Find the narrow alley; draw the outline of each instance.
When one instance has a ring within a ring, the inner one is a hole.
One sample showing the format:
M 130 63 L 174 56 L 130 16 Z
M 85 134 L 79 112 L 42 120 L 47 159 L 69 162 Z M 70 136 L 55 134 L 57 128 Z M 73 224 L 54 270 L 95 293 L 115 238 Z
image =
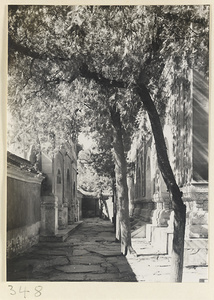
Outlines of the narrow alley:
M 120 243 L 116 243 L 113 224 L 108 221 L 97 218 L 84 219 L 80 227 L 73 232 L 65 242 L 41 242 L 37 245 L 32 247 L 28 252 L 8 261 L 7 278 L 8 281 L 88 281 L 131 282 L 136 281 L 135 276 L 125 257 L 120 254 Z
M 41 242 L 31 248 L 27 252 L 7 261 L 7 281 L 14 281 L 84 281 L 107 282 L 170 282 L 170 266 L 171 260 L 170 256 L 159 253 L 153 249 L 150 243 L 146 242 L 145 238 L 132 238 L 132 244 L 138 256 L 128 255 L 125 257 L 120 254 L 120 243 L 115 242 L 115 236 L 113 224 L 109 220 L 105 220 L 98 218 L 89 218 L 83 219 L 83 223 L 76 229 L 71 234 L 65 242 Z M 208 270 L 207 266 L 184 267 L 183 282 L 203 282 L 207 280 L 208 276 Z
M 142 5 L 8 5 L 5 11 L 6 29 L 6 70 L 4 109 L 5 130 L 2 183 L 3 221 L 2 231 L 7 235 L 2 241 L 1 251 L 4 258 L 3 275 L 11 288 L 13 280 L 18 285 L 22 282 L 61 283 L 71 283 L 82 282 L 110 282 L 138 286 L 142 283 L 167 283 L 171 282 L 188 283 L 210 283 L 212 277 L 210 273 L 212 246 L 210 242 L 210 207 L 209 159 L 210 79 L 209 44 L 211 27 L 210 18 L 212 8 L 210 4 L 192 5 Z M 131 252 L 124 256 L 127 248 Z M 142 291 L 140 298 L 145 297 Z

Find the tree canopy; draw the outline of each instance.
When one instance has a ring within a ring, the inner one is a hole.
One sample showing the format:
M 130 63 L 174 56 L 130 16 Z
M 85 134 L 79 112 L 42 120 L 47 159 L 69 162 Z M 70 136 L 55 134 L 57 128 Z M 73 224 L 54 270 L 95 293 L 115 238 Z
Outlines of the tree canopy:
M 138 97 L 135 92 L 135 88 L 140 78 L 146 84 L 160 112 L 164 112 L 164 104 L 167 100 L 168 76 L 164 75 L 163 70 L 172 57 L 171 63 L 173 67 L 170 72 L 176 71 L 177 78 L 187 66 L 204 69 L 208 75 L 208 35 L 209 11 L 208 6 L 45 6 L 22 6 L 9 6 L 9 80 L 8 103 L 13 115 L 23 124 L 31 124 L 31 128 L 40 131 L 40 137 L 47 138 L 47 133 L 52 136 L 58 135 L 60 141 L 75 133 L 80 129 L 81 109 L 86 105 L 92 108 L 97 107 L 94 119 L 99 126 L 105 126 L 106 107 L 115 103 L 121 114 L 123 126 L 131 130 L 134 123 L 139 107 Z M 100 119 L 104 122 L 98 122 L 98 113 Z

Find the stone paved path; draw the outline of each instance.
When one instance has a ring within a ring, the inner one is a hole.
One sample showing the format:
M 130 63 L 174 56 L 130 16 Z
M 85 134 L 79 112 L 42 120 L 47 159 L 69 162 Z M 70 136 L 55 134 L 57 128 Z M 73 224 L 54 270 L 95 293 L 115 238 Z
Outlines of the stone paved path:
M 7 281 L 68 281 L 125 282 L 170 282 L 170 270 L 171 258 L 167 255 L 157 254 L 145 238 L 132 238 L 132 245 L 138 255 L 137 257 L 132 255 L 122 256 L 120 252 L 120 243 L 115 243 L 115 236 L 113 226 L 109 221 L 102 220 L 98 218 L 93 218 L 89 219 L 85 219 L 81 226 L 77 228 L 65 242 L 43 242 L 31 248 L 28 252 L 8 261 Z M 194 266 L 190 267 L 185 267 L 183 271 L 183 282 L 206 282 L 208 277 L 208 270 L 207 266 Z
M 102 220 L 97 217 L 92 219 L 85 219 L 82 225 L 64 242 L 43 242 L 33 247 L 26 253 L 8 261 L 7 268 L 7 281 L 88 281 L 131 282 L 136 281 L 135 276 L 125 257 L 120 254 L 120 244 L 115 242 L 115 236 L 113 226 L 109 221 Z

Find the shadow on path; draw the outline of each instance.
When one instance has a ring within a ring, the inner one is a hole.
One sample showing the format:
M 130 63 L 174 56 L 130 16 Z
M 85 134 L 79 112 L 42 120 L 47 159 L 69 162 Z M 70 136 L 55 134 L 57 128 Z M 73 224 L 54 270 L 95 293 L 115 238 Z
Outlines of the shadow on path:
M 120 248 L 120 243 L 115 243 L 115 236 L 113 224 L 108 221 L 97 218 L 92 218 L 88 219 L 84 219 L 82 225 L 72 233 L 65 242 L 41 242 L 33 247 L 27 252 L 7 261 L 7 281 L 85 281 L 108 282 L 133 282 L 137 281 L 135 275 L 125 257 L 121 255 Z

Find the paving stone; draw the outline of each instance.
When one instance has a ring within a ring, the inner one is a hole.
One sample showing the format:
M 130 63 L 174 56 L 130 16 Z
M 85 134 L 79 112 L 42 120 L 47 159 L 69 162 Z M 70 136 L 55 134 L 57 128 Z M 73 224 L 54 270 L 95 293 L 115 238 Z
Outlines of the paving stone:
M 103 241 L 114 242 L 115 241 L 115 237 L 110 236 L 106 236 L 103 240 Z M 98 236 L 98 238 L 102 237 L 100 236 L 102 235 Z
M 15 271 L 10 273 L 11 272 L 7 272 L 7 281 L 26 281 L 30 279 L 31 277 L 32 279 L 32 270 L 31 270 L 26 269 L 26 270 L 22 271 L 24 270 L 17 271 L 19 272 Z
M 135 274 L 126 274 L 122 273 L 124 274 L 119 274 L 119 278 L 120 280 L 118 281 L 123 282 L 137 282 L 137 278 L 136 278 Z
M 113 266 L 114 265 L 110 263 L 105 260 L 102 264 L 101 262 L 101 266 L 106 268 L 109 267 Z
M 72 253 L 72 248 L 59 248 L 55 249 L 53 248 L 52 250 L 48 249 L 40 249 L 36 252 L 38 256 L 45 255 L 51 256 L 50 255 L 56 256 L 69 255 L 73 254 Z
M 93 245 L 93 247 L 95 243 L 97 248 L 98 247 L 99 247 L 100 244 L 98 243 L 96 243 L 89 241 L 82 240 L 77 243 L 75 243 L 75 247 L 77 247 L 81 249 L 86 249 L 87 247 L 88 245 L 89 247 Z
M 111 248 L 112 249 L 117 249 L 119 252 L 121 248 L 120 245 L 120 243 L 115 242 L 115 236 L 113 241 L 105 240 L 102 244 L 105 246 L 107 246 Z
M 110 266 L 106 268 L 106 273 L 118 273 L 118 268 L 115 266 Z
M 106 232 L 101 232 L 97 235 L 102 237 L 104 237 L 102 238 L 109 237 L 114 238 L 115 240 L 114 234 L 110 231 L 104 231 Z
M 72 281 L 85 281 L 86 279 L 86 274 L 82 273 L 83 274 L 67 273 L 61 273 L 57 274 L 53 274 L 53 275 L 49 277 L 49 281 L 58 281 L 62 282 L 69 281 L 69 282 Z
M 114 273 L 112 274 L 105 273 L 101 274 L 88 274 L 86 275 L 86 279 L 84 280 L 88 281 L 105 282 L 114 282 L 119 281 L 120 277 L 119 279 L 119 275 L 118 273 L 114 274 Z
M 128 264 L 128 263 L 124 264 L 116 264 L 117 268 L 118 268 L 120 273 L 132 273 L 132 269 L 131 268 Z
M 106 261 L 113 264 L 117 263 L 116 264 L 121 262 L 122 263 L 127 263 L 127 261 L 125 257 L 121 255 L 119 256 L 112 257 L 108 257 L 107 256 Z
M 61 248 L 63 244 L 63 246 L 64 250 L 67 246 L 68 248 L 72 247 L 73 244 L 71 240 L 70 242 L 67 240 L 63 242 L 39 242 L 39 244 L 33 246 L 38 249 L 51 249 L 51 250 L 55 248 Z
M 47 266 L 45 267 L 37 269 L 39 270 L 35 269 L 34 270 L 32 276 L 34 279 L 36 275 L 38 278 L 38 274 L 39 274 L 45 278 L 47 278 L 48 274 L 51 274 L 53 271 L 54 270 L 52 266 Z
M 105 226 L 99 226 L 99 228 L 98 226 L 94 232 L 97 234 L 102 233 L 108 233 L 108 232 L 113 235 L 114 235 L 114 233 L 113 228 L 109 228 L 108 226 L 104 227 Z M 93 232 L 93 229 L 87 228 L 88 229 L 84 231 Z
M 109 257 L 112 256 L 119 256 L 122 254 L 118 251 L 117 251 L 105 248 L 101 249 L 103 248 L 98 248 L 98 249 L 94 247 L 87 247 L 87 249 L 86 247 L 87 251 L 99 254 L 100 255 Z
M 98 265 L 65 265 L 67 266 L 56 267 L 56 269 L 62 271 L 66 273 L 91 273 L 89 272 L 104 273 L 105 271 L 105 269 Z
M 101 243 L 104 243 L 105 239 L 103 239 L 99 237 L 99 238 L 98 240 L 96 237 L 95 242 Z
M 89 254 L 89 252 L 88 251 L 84 249 L 80 249 L 76 248 L 77 249 L 73 249 L 73 251 L 72 255 L 75 256 L 80 256 Z
M 43 269 L 47 267 L 59 265 L 65 265 L 69 263 L 68 259 L 64 257 L 58 257 L 56 258 L 51 260 L 45 261 L 39 261 L 33 269 L 33 272 Z
M 23 260 L 17 264 L 12 266 L 14 267 L 8 269 L 8 274 L 11 279 L 13 278 L 14 280 L 20 278 L 25 278 L 25 280 L 27 280 L 35 276 L 34 274 L 39 272 L 43 274 L 44 273 L 48 273 L 49 269 L 47 268 L 57 265 L 64 265 L 69 263 L 68 259 L 64 257 L 55 257 L 57 258 L 47 260 L 39 259 L 33 259 Z
M 85 255 L 83 256 L 69 256 L 69 260 L 71 264 L 100 264 L 106 261 L 105 260 L 103 257 L 91 255 Z
M 24 271 L 30 267 L 30 265 L 33 270 L 33 265 L 36 264 L 37 261 L 35 259 L 31 260 L 33 259 L 27 259 L 23 260 L 23 258 L 16 260 L 14 259 L 9 261 L 7 265 L 7 271 L 11 273 L 16 272 L 20 272 Z
M 78 237 L 71 235 L 72 236 L 68 237 L 67 242 L 71 244 L 72 245 L 77 245 L 79 242 L 80 244 L 82 239 L 79 239 Z

